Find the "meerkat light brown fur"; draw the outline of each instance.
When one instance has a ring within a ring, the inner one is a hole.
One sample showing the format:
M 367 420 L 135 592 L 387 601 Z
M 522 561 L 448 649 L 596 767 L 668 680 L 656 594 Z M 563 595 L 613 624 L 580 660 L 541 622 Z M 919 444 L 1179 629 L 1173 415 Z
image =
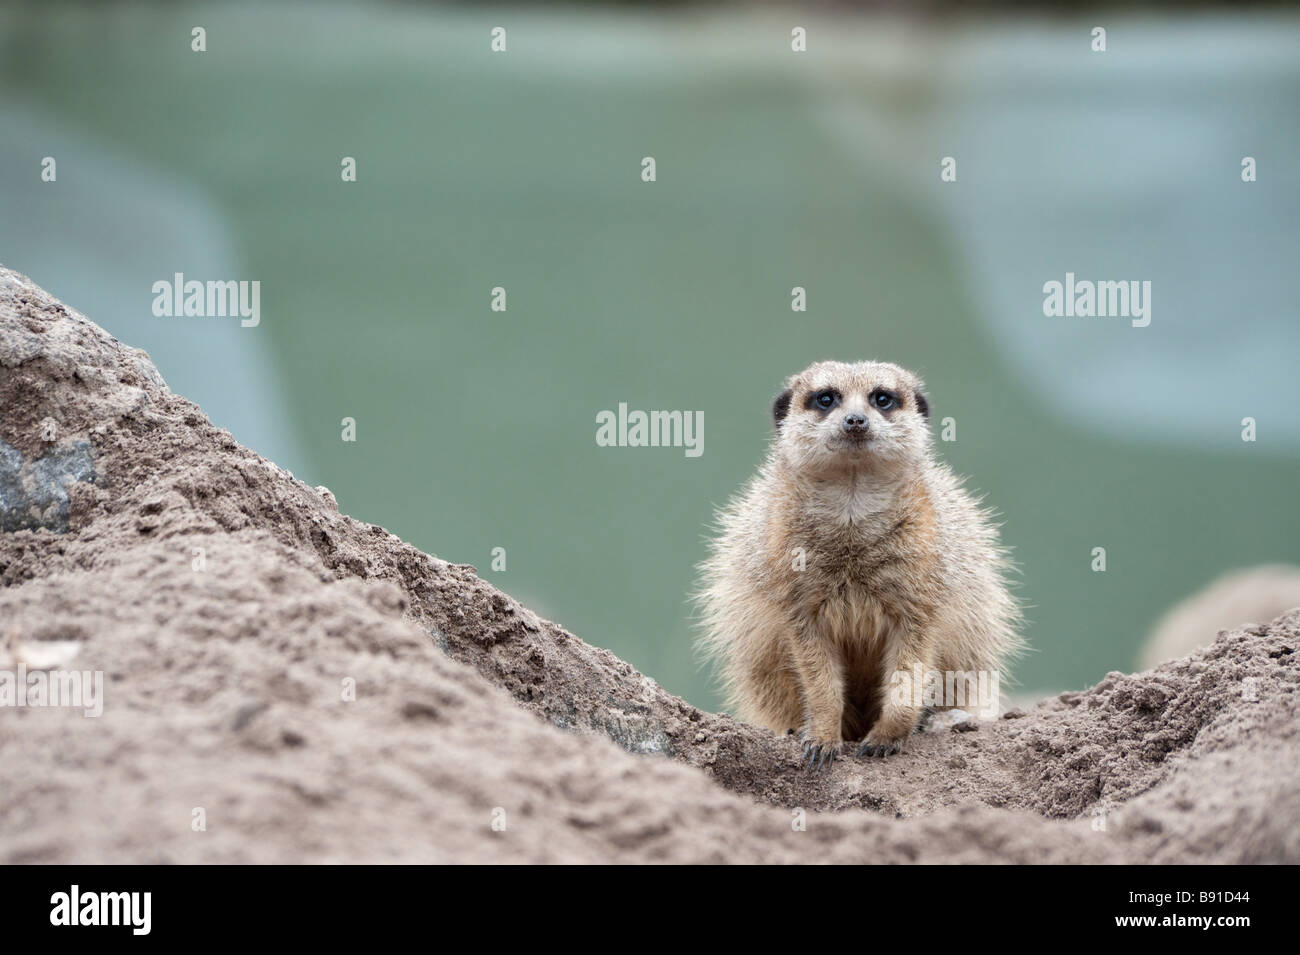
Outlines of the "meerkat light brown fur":
M 777 434 L 758 474 L 719 515 L 720 533 L 703 568 L 703 649 L 718 660 L 733 705 L 741 717 L 781 732 L 800 730 L 811 765 L 829 764 L 847 742 L 861 741 L 860 756 L 897 753 L 918 724 L 926 707 L 916 694 L 890 692 L 895 673 L 978 671 L 1001 678 L 1005 659 L 1019 647 L 1017 606 L 1003 580 L 1009 564 L 991 519 L 933 452 L 922 382 L 912 373 L 894 364 L 821 362 L 790 378 L 773 406 Z

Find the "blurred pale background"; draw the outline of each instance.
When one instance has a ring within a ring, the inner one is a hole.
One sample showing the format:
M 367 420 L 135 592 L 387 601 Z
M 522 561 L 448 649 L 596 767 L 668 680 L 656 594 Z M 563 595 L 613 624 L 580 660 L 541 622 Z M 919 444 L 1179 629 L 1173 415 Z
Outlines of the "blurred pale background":
M 0 9 L 0 258 L 153 357 L 168 381 L 246 444 L 337 495 L 342 510 L 479 572 L 535 609 L 706 707 L 718 700 L 692 652 L 689 595 L 712 510 L 752 473 L 768 439 L 768 405 L 782 378 L 816 358 L 885 358 L 918 368 L 928 380 L 936 419 L 955 416 L 958 440 L 938 447 L 1001 514 L 1019 564 L 1033 650 L 1016 671 L 1025 690 L 1077 687 L 1137 663 L 1139 644 L 1166 607 L 1229 568 L 1300 560 L 1300 396 L 1295 276 L 1300 247 L 1300 19 L 1282 11 L 899 19 L 833 9 L 794 13 L 763 7 L 489 8 L 395 4 L 30 4 Z M 153 317 L 151 284 L 179 271 L 191 278 L 261 280 L 263 323 Z M 1042 285 L 1070 271 L 1085 279 L 1152 281 L 1152 321 L 1044 318 Z M 704 411 L 704 452 L 596 447 L 595 414 L 618 407 Z M 807 27 L 808 52 L 791 52 L 791 27 Z M 790 311 L 792 287 L 808 289 L 808 312 Z M 658 182 L 641 182 L 641 157 L 656 157 Z M 1241 182 L 1241 157 L 1256 157 L 1258 182 Z M 357 158 L 358 182 L 340 181 L 342 157 Z M 57 159 L 57 183 L 40 182 L 42 157 Z M 489 51 L 494 26 L 507 28 L 507 53 Z M 1107 28 L 1107 53 L 1091 52 L 1091 28 Z M 190 52 L 192 27 L 207 30 L 207 53 Z M 942 157 L 957 159 L 957 182 L 940 182 Z M 492 287 L 507 288 L 508 311 L 489 309 Z M 357 443 L 340 440 L 342 417 L 357 419 Z M 1107 572 L 1091 571 L 1093 547 L 1107 549 Z M 1240 440 L 1245 416 L 1257 419 L 1258 441 Z M 507 571 L 491 571 L 492 548 L 506 548 Z

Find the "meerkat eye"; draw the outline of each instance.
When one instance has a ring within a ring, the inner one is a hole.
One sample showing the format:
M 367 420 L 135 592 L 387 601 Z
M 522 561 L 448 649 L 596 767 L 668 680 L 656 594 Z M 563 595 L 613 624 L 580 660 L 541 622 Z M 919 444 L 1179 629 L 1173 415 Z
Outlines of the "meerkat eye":
M 818 393 L 814 396 L 814 401 L 817 407 L 824 409 L 830 409 L 836 404 L 837 396 L 835 392 L 831 390 L 825 390 Z
M 893 409 L 897 404 L 897 399 L 893 394 L 882 391 L 877 391 L 872 394 L 871 401 L 874 407 L 881 411 L 887 411 Z

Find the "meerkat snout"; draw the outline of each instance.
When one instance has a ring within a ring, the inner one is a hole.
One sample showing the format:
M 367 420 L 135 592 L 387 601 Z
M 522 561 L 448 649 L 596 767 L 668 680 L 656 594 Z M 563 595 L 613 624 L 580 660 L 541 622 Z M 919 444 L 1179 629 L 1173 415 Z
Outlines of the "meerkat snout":
M 702 569 L 703 648 L 719 662 L 732 702 L 742 716 L 779 732 L 801 731 L 810 763 L 821 766 L 836 757 L 845 741 L 861 741 L 859 755 L 897 753 L 931 703 L 917 692 L 897 693 L 899 677 L 919 673 L 972 674 L 994 699 L 974 701 L 982 712 L 997 705 L 997 688 L 1006 660 L 1019 646 L 1019 611 L 1004 582 L 1010 564 L 988 512 L 980 508 L 932 450 L 929 428 L 930 406 L 919 377 L 900 366 L 879 362 L 820 362 L 791 377 L 772 405 L 775 431 L 771 448 L 755 479 L 719 513 L 720 532 Z

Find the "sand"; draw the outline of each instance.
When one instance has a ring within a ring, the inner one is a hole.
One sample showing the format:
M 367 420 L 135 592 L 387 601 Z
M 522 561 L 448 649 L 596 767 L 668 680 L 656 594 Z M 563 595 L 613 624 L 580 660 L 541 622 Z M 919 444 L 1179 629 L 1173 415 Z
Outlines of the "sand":
M 942 722 L 889 760 L 844 759 L 822 774 L 804 770 L 795 741 L 694 708 L 624 662 L 533 613 L 462 566 L 424 554 L 387 531 L 340 514 L 333 498 L 244 448 L 189 401 L 170 392 L 144 353 L 123 344 L 16 273 L 0 269 L 0 670 L 42 667 L 103 673 L 102 716 L 71 707 L 0 707 L 0 862 L 1071 862 L 1300 862 L 1300 776 L 1297 758 L 1300 611 L 1221 633 L 1211 645 L 1138 675 L 1111 673 L 1097 686 L 956 728 Z

